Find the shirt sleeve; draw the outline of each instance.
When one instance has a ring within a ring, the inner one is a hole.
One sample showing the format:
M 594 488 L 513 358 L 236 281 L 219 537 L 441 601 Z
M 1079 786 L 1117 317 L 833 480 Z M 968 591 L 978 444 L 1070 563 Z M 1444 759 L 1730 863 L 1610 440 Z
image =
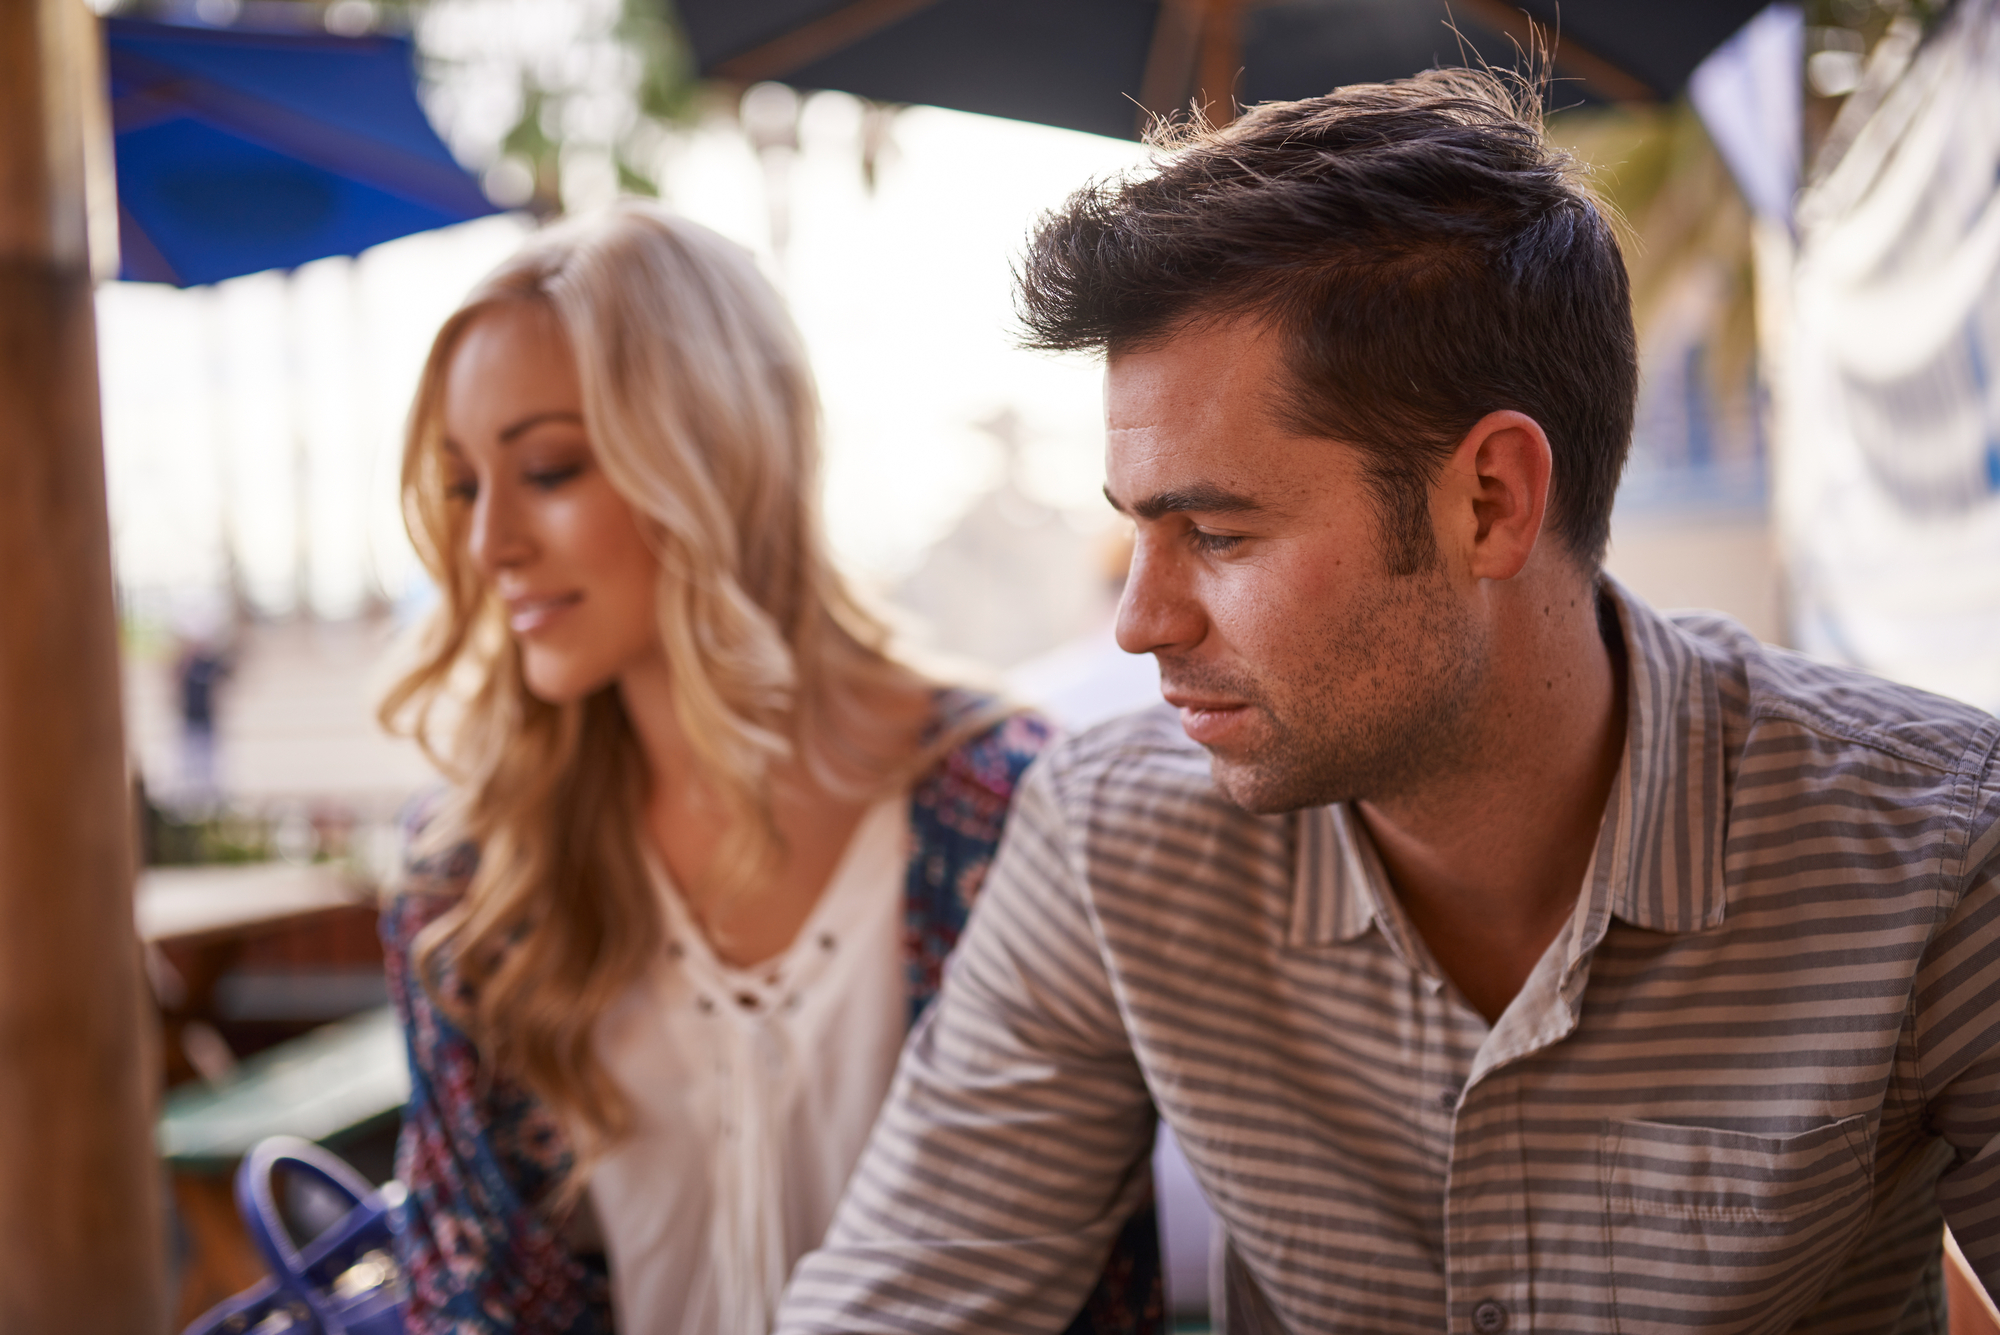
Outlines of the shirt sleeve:
M 777 1323 L 780 1335 L 880 1332 L 1061 1332 L 1075 1317 L 1122 1225 L 1144 1201 L 1154 1116 L 1098 948 L 1074 855 L 1065 836 L 1050 765 L 1041 764 L 1024 780 L 996 862 L 934 1006 L 913 1033 L 880 1120 L 823 1245 L 796 1269 Z
M 1937 1200 L 1947 1223 L 1970 1264 L 1990 1293 L 2000 1293 L 2000 773 L 2000 759 L 1989 759 L 1985 783 L 1979 788 L 1961 896 L 1934 940 L 1916 981 L 1917 1043 L 1929 1125 L 1955 1152 L 1936 1185 Z

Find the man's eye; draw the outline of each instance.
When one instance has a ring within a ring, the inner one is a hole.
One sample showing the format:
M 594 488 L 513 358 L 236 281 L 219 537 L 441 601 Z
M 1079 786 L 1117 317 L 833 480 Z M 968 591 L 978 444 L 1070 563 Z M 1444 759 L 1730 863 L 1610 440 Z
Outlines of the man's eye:
M 553 491 L 579 475 L 582 470 L 581 464 L 569 464 L 558 467 L 532 470 L 525 474 L 527 484 L 541 491 Z
M 1205 554 L 1219 554 L 1228 552 L 1245 540 L 1240 536 L 1216 534 L 1192 528 L 1189 532 L 1189 541 L 1196 550 Z

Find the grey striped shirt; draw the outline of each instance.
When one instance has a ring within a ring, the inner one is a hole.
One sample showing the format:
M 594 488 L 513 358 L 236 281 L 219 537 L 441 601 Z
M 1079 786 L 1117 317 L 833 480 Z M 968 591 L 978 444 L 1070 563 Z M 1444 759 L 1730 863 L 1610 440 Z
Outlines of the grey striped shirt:
M 1260 818 L 1233 807 L 1210 785 L 1207 760 L 1163 709 L 1108 725 L 1061 746 L 1033 770 L 941 999 L 911 1040 L 892 1095 L 824 1248 L 800 1264 L 779 1324 L 781 1332 L 1061 1331 L 1140 1192 L 1155 1107 L 1172 1126 L 1229 1235 L 1231 1331 L 1945 1331 L 1938 1256 L 1941 1214 L 1990 1288 L 2000 1272 L 2000 721 L 1964 706 L 1764 648 L 1718 617 L 1662 618 L 1613 587 L 1630 658 L 1627 752 L 1574 916 L 1495 1025 L 1457 999 L 1400 910 L 1358 821 L 1339 808 Z

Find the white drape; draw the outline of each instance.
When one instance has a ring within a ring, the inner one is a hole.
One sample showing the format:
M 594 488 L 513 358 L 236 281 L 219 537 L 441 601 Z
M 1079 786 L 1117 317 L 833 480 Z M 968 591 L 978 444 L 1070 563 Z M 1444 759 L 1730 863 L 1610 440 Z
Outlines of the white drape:
M 1776 518 L 1790 576 L 1795 638 L 1801 647 L 1993 709 L 2000 708 L 2000 324 L 2000 9 L 1993 0 L 1963 0 L 1866 116 L 1837 165 L 1800 199 L 1799 246 L 1779 376 Z

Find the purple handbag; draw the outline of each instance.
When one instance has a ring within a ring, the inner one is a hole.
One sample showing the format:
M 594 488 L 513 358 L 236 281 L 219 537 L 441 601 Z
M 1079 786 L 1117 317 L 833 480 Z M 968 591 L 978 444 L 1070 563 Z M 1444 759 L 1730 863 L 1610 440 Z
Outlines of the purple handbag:
M 236 1178 L 236 1197 L 245 1227 L 271 1271 L 271 1277 L 209 1310 L 187 1328 L 185 1335 L 402 1335 L 403 1284 L 393 1249 L 394 1222 L 403 1198 L 402 1187 L 393 1181 L 378 1190 L 342 1159 L 308 1141 L 280 1135 L 262 1140 L 241 1163 Z M 310 1184 L 346 1204 L 345 1214 L 302 1245 L 293 1240 L 273 1185 L 279 1169 L 303 1176 Z

